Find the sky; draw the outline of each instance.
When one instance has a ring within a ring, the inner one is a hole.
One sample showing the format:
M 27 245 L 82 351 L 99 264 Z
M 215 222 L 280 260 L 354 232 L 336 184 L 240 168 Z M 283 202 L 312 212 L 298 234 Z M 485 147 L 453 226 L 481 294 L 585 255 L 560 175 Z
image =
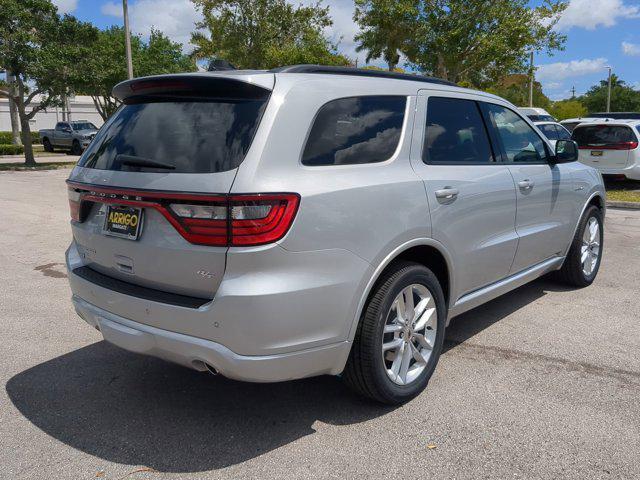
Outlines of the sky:
M 554 100 L 569 98 L 574 87 L 577 95 L 584 93 L 593 85 L 607 77 L 607 66 L 611 66 L 615 74 L 640 91 L 640 0 L 571 0 L 556 28 L 568 37 L 564 51 L 555 52 L 553 56 L 537 54 L 534 61 L 537 67 L 536 78 L 542 83 L 544 93 Z M 190 0 L 129 0 L 129 14 L 132 32 L 147 37 L 152 27 L 159 29 L 175 41 L 182 43 L 185 52 L 189 52 L 189 38 L 195 22 L 201 17 Z M 53 0 L 61 13 L 70 13 L 82 20 L 91 22 L 101 28 L 116 24 L 122 25 L 122 2 L 118 0 Z M 352 0 L 324 0 L 324 4 L 329 6 L 334 25 L 326 31 L 328 38 L 339 42 L 339 50 L 352 59 L 358 57 L 361 65 L 365 54 L 355 52 L 354 36 L 358 30 L 352 19 L 354 6 Z M 540 5 L 543 0 L 530 0 L 530 6 Z M 302 3 L 310 3 L 316 0 L 302 0 Z

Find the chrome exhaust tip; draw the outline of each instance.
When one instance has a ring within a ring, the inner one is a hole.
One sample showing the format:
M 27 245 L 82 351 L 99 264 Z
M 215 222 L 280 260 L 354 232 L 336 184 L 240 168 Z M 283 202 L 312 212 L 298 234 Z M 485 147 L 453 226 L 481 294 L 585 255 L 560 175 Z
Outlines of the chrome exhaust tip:
M 204 364 L 209 373 L 215 376 L 219 375 L 219 372 L 212 366 L 207 363 Z

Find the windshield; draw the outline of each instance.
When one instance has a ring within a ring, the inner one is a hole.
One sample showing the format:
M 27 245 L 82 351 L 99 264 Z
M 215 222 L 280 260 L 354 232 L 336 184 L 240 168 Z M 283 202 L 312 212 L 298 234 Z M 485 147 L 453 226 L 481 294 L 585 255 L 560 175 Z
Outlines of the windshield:
M 84 130 L 97 130 L 96 126 L 90 122 L 75 122 L 71 124 L 73 130 L 77 131 Z
M 631 129 L 625 126 L 597 125 L 590 125 L 588 126 L 579 126 L 574 129 L 572 136 L 579 146 L 602 146 L 615 145 L 627 142 L 632 142 L 636 140 Z
M 88 168 L 129 171 L 159 171 L 152 163 L 169 165 L 174 173 L 211 173 L 231 170 L 239 166 L 248 150 L 260 120 L 266 100 L 224 100 L 220 101 L 166 101 L 130 104 L 121 108 L 101 131 L 80 160 L 79 165 Z M 132 162 L 130 157 L 141 157 L 143 162 Z

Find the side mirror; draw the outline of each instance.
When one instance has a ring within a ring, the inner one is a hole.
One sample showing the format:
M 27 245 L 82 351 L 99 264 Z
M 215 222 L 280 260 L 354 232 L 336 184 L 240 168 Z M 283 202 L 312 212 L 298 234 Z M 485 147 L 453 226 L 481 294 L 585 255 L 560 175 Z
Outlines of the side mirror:
M 72 131 L 72 129 L 68 127 L 65 127 L 61 130 L 66 133 L 71 133 Z
M 557 140 L 555 148 L 555 163 L 568 163 L 573 162 L 578 160 L 578 147 L 577 143 L 571 140 Z

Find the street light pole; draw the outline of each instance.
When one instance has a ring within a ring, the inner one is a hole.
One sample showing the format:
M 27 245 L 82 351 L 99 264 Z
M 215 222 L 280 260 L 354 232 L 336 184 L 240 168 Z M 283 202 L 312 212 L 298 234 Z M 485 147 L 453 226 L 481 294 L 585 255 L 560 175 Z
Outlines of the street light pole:
M 132 59 L 130 34 L 128 14 L 128 9 L 127 0 L 123 0 L 123 13 L 124 19 L 125 41 L 126 56 L 128 77 L 130 79 L 134 78 L 133 71 Z
M 606 111 L 608 114 L 611 110 L 611 103 L 612 73 L 612 68 L 611 66 L 607 66 L 608 72 L 608 87 L 607 98 Z
M 534 75 L 534 54 L 533 50 L 531 50 L 530 55 L 530 71 L 529 92 L 529 107 L 533 107 L 533 97 Z

